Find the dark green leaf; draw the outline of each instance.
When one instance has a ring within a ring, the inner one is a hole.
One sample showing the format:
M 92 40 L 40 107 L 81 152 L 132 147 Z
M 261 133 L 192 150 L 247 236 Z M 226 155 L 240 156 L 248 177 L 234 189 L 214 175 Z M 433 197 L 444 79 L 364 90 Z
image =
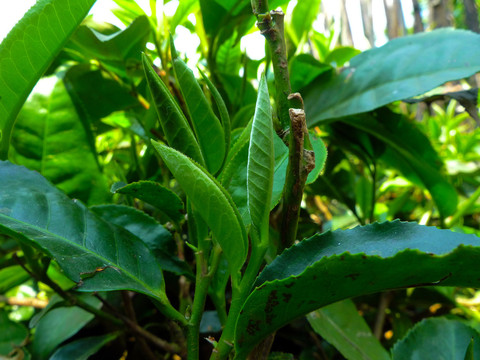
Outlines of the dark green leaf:
M 343 70 L 338 76 L 334 76 L 329 82 L 316 82 L 304 94 L 308 125 L 312 126 L 323 120 L 369 111 L 395 101 L 419 95 L 448 81 L 467 77 L 480 70 L 480 35 L 462 30 L 440 29 L 410 36 L 394 39 L 382 47 L 369 50 L 353 58 L 350 62 L 350 67 Z
M 91 337 L 79 339 L 62 346 L 48 359 L 51 360 L 86 360 L 92 355 L 98 352 L 102 347 L 115 339 L 119 334 L 107 334 L 101 336 Z
M 147 57 L 143 54 L 143 64 L 147 81 L 154 101 L 163 131 L 169 145 L 201 164 L 205 163 L 199 146 L 185 116 L 166 86 L 155 71 Z
M 351 47 L 338 47 L 335 49 L 327 55 L 324 62 L 327 64 L 332 64 L 337 67 L 341 67 L 352 58 L 357 55 L 361 53 L 361 51 Z
M 247 174 L 247 199 L 250 216 L 253 224 L 257 229 L 262 239 L 267 240 L 268 234 L 268 223 L 272 193 L 274 170 L 273 126 L 269 95 L 265 76 L 262 76 L 259 85 L 258 96 L 254 118 L 253 120 L 248 153 Z
M 54 58 L 89 11 L 95 0 L 43 0 L 37 2 L 14 27 L 0 45 L 0 160 L 7 160 L 11 131 L 18 113 L 21 107 L 37 81 L 46 70 Z
M 34 340 L 31 349 L 34 358 L 40 360 L 48 359 L 56 347 L 75 334 L 94 318 L 94 315 L 78 307 L 59 307 L 51 310 L 44 316 L 41 319 L 36 326 L 36 330 Z M 83 297 L 92 307 L 101 308 L 101 302 L 96 298 L 88 295 Z
M 96 157 L 93 137 L 88 124 L 83 123 L 78 115 L 62 81 L 54 77 L 43 80 L 39 83 L 45 86 L 49 81 L 54 81 L 55 85 L 52 92 L 47 96 L 35 92 L 19 114 L 12 138 L 12 144 L 11 159 L 16 162 L 39 172 L 49 180 L 70 196 L 92 204 L 105 202 L 108 198 L 109 194 L 105 176 L 101 173 Z
M 475 360 L 474 355 L 474 348 L 475 342 L 473 337 L 472 337 L 466 351 L 465 355 L 464 360 Z
M 0 311 L 0 356 L 6 356 L 10 353 L 17 348 L 22 346 L 25 342 L 29 334 L 27 329 L 21 324 L 14 322 L 10 320 L 6 311 Z
M 16 266 L 11 266 L 0 270 L 0 294 L 5 294 L 9 290 L 16 286 L 20 285 L 28 280 L 31 276 L 19 265 L 14 265 Z
M 442 216 L 448 216 L 455 212 L 458 201 L 456 190 L 440 173 L 442 162 L 431 145 L 428 138 L 403 116 L 394 113 L 386 109 L 379 109 L 373 116 L 368 115 L 343 118 L 342 121 L 373 136 L 387 146 L 381 157 L 388 165 L 398 169 L 413 182 L 424 187 L 429 190 Z
M 315 79 L 320 75 L 327 72 L 332 70 L 332 67 L 329 65 L 322 64 L 311 55 L 307 54 L 300 54 L 292 59 L 290 63 L 290 79 L 293 92 L 294 91 L 298 91 L 311 83 Z M 312 114 L 307 113 L 308 117 Z
M 235 205 L 229 195 L 217 181 L 201 168 L 184 155 L 175 150 L 152 140 L 152 143 L 191 201 L 193 206 L 199 210 L 200 215 L 210 228 L 216 240 L 220 245 L 227 258 L 231 273 L 236 273 L 242 266 L 245 260 L 247 253 L 247 239 L 245 229 L 241 218 Z
M 139 181 L 116 189 L 115 192 L 132 196 L 148 203 L 156 207 L 177 223 L 183 220 L 184 216 L 182 213 L 184 205 L 181 199 L 174 192 L 155 182 L 149 181 Z
M 235 344 L 239 356 L 246 354 L 264 337 L 297 317 L 334 302 L 347 298 L 394 288 L 434 285 L 479 287 L 480 283 L 477 274 L 477 265 L 480 258 L 480 241 L 478 237 L 420 225 L 396 221 L 389 223 L 374 224 L 343 231 L 328 232 L 303 241 L 285 251 L 263 270 L 256 282 L 256 287 L 245 303 L 237 323 Z
M 219 120 L 215 115 L 191 69 L 190 70 L 183 60 L 177 56 L 175 51 L 173 41 L 169 44 L 171 45 L 173 64 L 176 78 L 180 86 L 181 91 L 188 110 L 195 134 L 201 149 L 208 170 L 213 174 L 217 172 L 223 163 L 225 155 L 225 137 L 224 132 Z
M 77 283 L 79 291 L 103 291 L 125 289 L 141 292 L 153 297 L 162 302 L 166 302 L 162 272 L 155 258 L 142 241 L 126 231 L 99 218 L 78 201 L 72 201 L 39 174 L 8 162 L 0 162 L 0 175 L 2 182 L 0 189 L 0 232 L 8 235 L 24 243 L 35 246 L 55 259 L 68 277 Z
M 169 231 L 168 231 L 148 215 L 131 207 L 116 205 L 102 205 L 89 208 L 92 211 L 104 219 L 104 220 L 119 226 L 125 229 L 143 241 L 155 256 L 162 269 L 163 270 L 172 272 L 179 275 L 186 275 L 193 278 L 193 275 L 187 263 L 179 259 L 175 254 L 176 246 Z
M 314 331 L 331 344 L 347 359 L 354 360 L 358 359 L 367 360 L 387 360 L 391 359 L 390 355 L 375 337 L 363 317 L 359 315 L 355 305 L 351 300 L 348 299 L 328 305 L 307 315 L 307 318 Z
M 467 349 L 472 339 L 475 341 L 474 350 L 474 360 L 480 358 L 480 335 L 477 331 L 457 320 L 449 320 L 445 318 L 429 318 L 422 321 L 414 326 L 407 334 L 405 338 L 395 344 L 392 350 L 393 360 L 413 359 L 432 360 L 464 360 Z

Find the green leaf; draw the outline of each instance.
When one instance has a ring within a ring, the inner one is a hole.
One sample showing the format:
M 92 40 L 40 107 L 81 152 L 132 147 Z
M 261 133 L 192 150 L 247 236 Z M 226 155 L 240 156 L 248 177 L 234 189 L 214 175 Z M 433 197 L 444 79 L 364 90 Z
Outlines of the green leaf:
M 9 290 L 25 282 L 30 279 L 30 275 L 19 265 L 14 265 L 0 270 L 0 294 L 5 294 Z
M 199 7 L 198 0 L 184 0 L 180 2 L 174 15 L 170 21 L 170 29 L 171 33 L 175 33 L 175 28 L 183 23 L 187 18 L 190 13 L 195 13 Z
M 389 165 L 398 169 L 413 182 L 428 189 L 441 215 L 445 217 L 453 214 L 456 210 L 458 198 L 455 188 L 448 182 L 440 172 L 442 162 L 425 135 L 402 115 L 395 114 L 387 109 L 380 109 L 372 115 L 346 117 L 342 121 L 371 135 L 387 146 L 380 158 Z
M 199 70 L 209 89 L 214 99 L 217 106 L 224 133 L 225 139 L 225 143 L 226 155 L 227 157 L 230 148 L 231 136 L 231 123 L 229 113 L 224 101 L 219 92 L 214 85 L 203 72 L 199 68 Z
M 295 45 L 298 45 L 302 39 L 304 35 L 308 34 L 311 29 L 313 23 L 318 14 L 321 0 L 304 0 L 298 2 L 294 8 L 292 13 L 291 28 L 290 34 Z
M 17 114 L 37 81 L 47 69 L 49 65 L 65 44 L 70 36 L 88 13 L 95 0 L 39 0 L 14 27 L 0 45 L 0 160 L 7 160 L 8 152 L 11 133 Z
M 464 360 L 474 360 L 474 348 L 475 342 L 473 336 L 470 341 L 469 345 L 467 348 L 465 355 Z
M 451 320 L 444 318 L 430 318 L 423 320 L 412 328 L 402 340 L 396 343 L 392 350 L 392 356 L 393 360 L 401 360 L 405 359 L 420 360 L 464 360 L 467 349 L 472 339 L 475 341 L 474 350 L 474 360 L 480 358 L 480 348 L 479 343 L 480 339 L 480 335 L 477 331 L 457 320 Z
M 337 47 L 331 52 L 327 55 L 324 62 L 328 64 L 331 64 L 337 67 L 341 67 L 352 58 L 357 55 L 361 53 L 361 51 L 357 49 L 350 47 Z
M 307 91 L 303 91 L 308 124 L 312 126 L 323 120 L 369 111 L 395 101 L 419 95 L 448 81 L 467 77 L 480 70 L 480 35 L 464 30 L 441 29 L 422 33 L 392 40 L 382 47 L 368 50 L 350 60 L 350 66 L 329 81 L 315 82 Z
M 3 329 L 0 332 L 0 355 L 6 356 L 10 353 L 15 349 L 23 345 L 28 337 L 29 334 L 27 329 L 22 324 L 14 322 L 10 320 L 6 311 L 0 311 L 0 329 Z
M 480 258 L 480 241 L 478 237 L 415 224 L 396 221 L 388 223 L 374 224 L 343 231 L 329 232 L 306 239 L 284 252 L 265 268 L 257 279 L 254 290 L 245 303 L 236 327 L 236 350 L 239 357 L 246 354 L 267 335 L 296 318 L 321 307 L 343 299 L 394 288 L 434 285 L 479 287 L 480 281 L 477 275 L 477 265 Z
M 35 337 L 31 349 L 33 357 L 39 360 L 49 359 L 49 357 L 57 346 L 74 335 L 96 316 L 78 307 L 58 307 L 51 310 L 45 315 L 40 320 L 36 326 Z M 94 307 L 101 308 L 101 301 L 94 297 L 89 295 L 84 297 L 84 300 Z
M 148 17 L 144 16 L 139 16 L 124 30 L 113 33 L 109 35 L 105 35 L 85 25 L 81 26 L 72 37 L 71 41 L 66 47 L 87 59 L 94 59 L 101 62 L 108 69 L 126 78 L 130 68 L 136 68 L 132 62 L 133 61 L 140 65 L 141 58 L 141 54 L 151 34 L 151 27 Z
M 131 207 L 118 205 L 102 205 L 92 207 L 89 209 L 105 220 L 121 227 L 128 231 L 143 241 L 155 256 L 162 269 L 180 275 L 186 275 L 194 279 L 191 269 L 186 262 L 180 260 L 175 254 L 176 246 L 169 231 L 168 231 L 154 219 L 142 212 Z
M 291 60 L 289 65 L 291 86 L 292 86 L 292 91 L 298 91 L 303 88 L 310 84 L 320 75 L 327 72 L 332 70 L 332 67 L 330 65 L 322 64 L 311 55 L 309 54 L 299 54 Z M 307 113 L 309 116 L 311 115 Z
M 319 135 L 313 132 L 309 132 L 309 135 L 313 150 L 315 154 L 315 166 L 313 170 L 309 173 L 305 184 L 310 184 L 314 182 L 318 177 L 324 168 L 327 157 L 327 151 L 326 147 L 324 143 Z
M 251 131 L 250 142 L 248 153 L 247 174 L 247 198 L 249 211 L 252 223 L 257 229 L 261 237 L 261 241 L 267 240 L 268 234 L 268 223 L 272 193 L 274 170 L 273 124 L 267 84 L 264 74 L 260 80 L 256 108 Z
M 214 178 L 184 155 L 177 151 L 162 144 L 152 140 L 153 145 L 160 155 L 178 182 L 185 192 L 195 208 L 202 210 L 198 212 L 210 228 L 216 240 L 220 245 L 227 258 L 231 273 L 235 273 L 242 267 L 247 255 L 247 239 L 245 229 L 239 213 L 228 193 Z
M 216 69 L 219 73 L 233 75 L 238 75 L 240 69 L 242 65 L 242 53 L 240 47 L 240 43 L 237 39 L 236 33 L 233 33 L 227 40 L 220 45 L 217 51 L 216 56 Z
M 166 86 L 155 71 L 152 66 L 149 59 L 143 54 L 143 63 L 145 74 L 156 108 L 163 131 L 169 145 L 201 164 L 205 163 L 201 151 L 194 134 L 189 125 L 182 111 Z
M 53 91 L 47 96 L 35 92 L 19 114 L 12 139 L 11 159 L 17 163 L 39 172 L 67 194 L 90 204 L 105 202 L 110 197 L 106 179 L 101 172 L 97 162 L 93 136 L 88 124 L 83 123 L 79 117 L 63 82 L 55 77 L 40 80 L 39 86 L 45 86 L 54 82 Z
M 104 291 L 126 289 L 144 293 L 162 302 L 166 301 L 163 278 L 161 269 L 155 258 L 142 241 L 123 229 L 104 221 L 79 202 L 71 200 L 39 174 L 8 162 L 0 162 L 0 175 L 2 182 L 0 189 L 0 233 L 8 235 L 24 243 L 35 246 L 56 260 L 67 276 L 78 284 L 78 291 Z
M 154 206 L 160 210 L 173 220 L 173 221 L 178 223 L 184 219 L 182 212 L 184 208 L 184 205 L 181 199 L 172 191 L 156 182 L 150 181 L 141 181 L 132 183 L 117 189 L 114 192 L 132 196 L 148 203 Z
M 224 132 L 219 120 L 215 115 L 191 69 L 177 56 L 172 39 L 170 43 L 172 55 L 174 72 L 188 110 L 195 134 L 201 149 L 208 170 L 213 174 L 217 172 L 223 163 L 225 155 L 225 137 Z
M 114 333 L 115 334 L 108 334 L 100 336 L 83 338 L 78 340 L 73 341 L 69 343 L 58 348 L 48 360 L 69 360 L 73 359 L 78 360 L 86 360 L 92 355 L 96 353 L 104 346 L 118 337 L 118 334 Z
M 347 359 L 356 360 L 356 359 L 369 360 L 387 360 L 391 359 L 390 355 L 375 337 L 363 317 L 359 315 L 355 305 L 351 300 L 347 299 L 326 306 L 307 315 L 307 319 L 315 332 L 331 344 Z

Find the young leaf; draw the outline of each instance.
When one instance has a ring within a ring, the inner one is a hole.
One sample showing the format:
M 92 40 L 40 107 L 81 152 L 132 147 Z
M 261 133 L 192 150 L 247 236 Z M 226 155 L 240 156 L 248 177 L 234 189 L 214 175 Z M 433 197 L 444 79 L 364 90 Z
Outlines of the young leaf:
M 12 129 L 17 115 L 26 99 L 37 81 L 47 69 L 52 61 L 94 4 L 95 0 L 43 0 L 37 2 L 14 27 L 0 45 L 0 160 L 7 160 L 9 143 Z
M 8 162 L 0 162 L 0 176 L 2 183 L 0 190 L 0 233 L 6 234 L 24 243 L 35 246 L 56 260 L 67 276 L 78 284 L 78 291 L 107 291 L 125 289 L 136 291 L 146 294 L 164 303 L 167 302 L 161 269 L 156 259 L 141 240 L 121 228 L 104 221 L 79 202 L 71 200 L 39 174 Z
M 383 46 L 366 51 L 355 57 L 350 62 L 350 66 L 329 81 L 316 82 L 304 92 L 305 108 L 309 116 L 307 120 L 310 127 L 323 120 L 369 111 L 395 101 L 419 95 L 428 91 L 448 81 L 455 80 L 467 77 L 480 70 L 480 35 L 465 30 L 440 29 L 429 32 L 425 32 L 392 40 Z
M 182 213 L 184 205 L 181 199 L 172 191 L 153 181 L 140 181 L 138 182 L 132 183 L 115 190 L 116 193 L 119 193 L 133 196 L 154 206 L 166 214 L 169 218 L 178 223 L 185 217 Z
M 246 355 L 260 341 L 267 335 L 296 318 L 321 307 L 343 299 L 393 288 L 434 285 L 479 287 L 480 283 L 476 269 L 480 256 L 480 239 L 473 235 L 468 235 L 416 224 L 395 221 L 388 223 L 374 224 L 343 231 L 328 232 L 305 240 L 287 250 L 266 267 L 257 279 L 254 290 L 245 303 L 236 327 L 236 350 L 238 356 Z
M 405 338 L 396 343 L 392 350 L 392 360 L 415 359 L 429 359 L 433 360 L 445 358 L 452 359 L 464 360 L 472 339 L 474 340 L 473 355 L 472 359 L 480 359 L 480 335 L 477 331 L 458 320 L 454 320 L 443 318 L 430 318 L 423 320 L 414 326 L 407 334 Z
M 173 62 L 173 66 L 176 78 L 179 85 L 191 119 L 194 131 L 201 149 L 208 170 L 213 174 L 217 172 L 223 163 L 225 155 L 225 137 L 224 132 L 220 123 L 209 104 L 192 71 L 176 53 L 173 42 L 173 40 L 170 41 Z
M 380 360 L 391 360 L 390 355 L 375 337 L 371 330 L 362 316 L 360 316 L 354 303 L 349 298 L 326 306 L 307 315 L 307 319 L 314 330 L 318 334 L 332 345 L 347 359 Z
M 230 148 L 231 134 L 231 123 L 229 113 L 224 101 L 219 92 L 214 85 L 203 72 L 199 68 L 199 71 L 206 83 L 216 103 L 222 124 L 225 138 L 225 146 L 226 152 L 225 157 L 227 157 Z
M 262 76 L 259 84 L 257 104 L 253 121 L 248 154 L 247 173 L 247 196 L 248 206 L 252 222 L 259 232 L 263 241 L 268 234 L 268 222 L 272 192 L 274 169 L 273 125 L 270 104 L 270 100 L 265 76 Z
M 247 253 L 247 239 L 245 229 L 239 213 L 237 209 L 229 195 L 215 179 L 204 170 L 184 155 L 177 151 L 162 144 L 152 140 L 153 145 L 187 195 L 193 206 L 198 209 L 200 214 L 211 230 L 215 238 L 220 245 L 227 258 L 231 273 L 237 272 L 242 266 L 245 260 Z
M 153 68 L 145 53 L 142 57 L 146 77 L 157 111 L 161 125 L 168 143 L 172 147 L 188 156 L 200 164 L 204 164 L 205 162 L 198 144 L 185 116 L 168 89 Z

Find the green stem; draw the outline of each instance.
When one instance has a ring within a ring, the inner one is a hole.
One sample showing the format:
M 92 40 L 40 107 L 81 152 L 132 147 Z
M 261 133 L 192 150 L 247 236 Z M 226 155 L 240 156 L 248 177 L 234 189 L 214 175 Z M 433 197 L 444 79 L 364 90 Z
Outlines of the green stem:
M 210 360 L 219 360 L 226 359 L 233 348 L 235 327 L 237 320 L 243 305 L 251 290 L 265 255 L 266 247 L 262 246 L 252 247 L 252 252 L 245 273 L 240 282 L 240 284 L 235 284 L 232 280 L 232 300 L 226 324 L 218 343 L 211 356 Z M 261 242 L 257 241 L 258 245 Z
M 207 261 L 202 250 L 198 251 L 196 255 L 197 268 L 196 275 L 196 282 L 195 295 L 191 314 L 192 314 L 187 325 L 188 360 L 199 360 L 199 329 L 209 287 L 211 280 L 217 269 L 220 261 L 221 250 L 220 246 L 216 245 L 213 250 L 214 252 L 212 262 L 209 270 L 208 267 Z M 200 245 L 202 241 L 199 241 L 199 247 Z
M 480 196 L 480 186 L 470 197 L 466 202 L 462 203 L 458 210 L 457 211 L 445 224 L 446 228 L 450 228 L 458 222 L 464 215 L 475 203 Z

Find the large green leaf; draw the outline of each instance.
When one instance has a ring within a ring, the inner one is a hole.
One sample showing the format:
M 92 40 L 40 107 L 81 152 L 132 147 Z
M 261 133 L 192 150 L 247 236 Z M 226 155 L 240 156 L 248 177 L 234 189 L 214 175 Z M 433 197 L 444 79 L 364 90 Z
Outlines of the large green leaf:
M 153 255 L 141 240 L 119 227 L 104 221 L 79 202 L 71 200 L 39 174 L 8 162 L 0 162 L 0 175 L 2 182 L 0 189 L 0 233 L 6 234 L 24 243 L 35 246 L 55 259 L 68 277 L 77 283 L 78 291 L 103 291 L 125 289 L 141 292 L 153 297 L 162 302 L 166 302 L 163 278 L 160 266 Z
M 205 162 L 195 136 L 186 119 L 182 111 L 168 89 L 153 68 L 149 59 L 143 54 L 143 63 L 145 74 L 159 118 L 163 131 L 169 145 L 183 153 L 199 163 L 204 164 Z
M 39 360 L 48 359 L 54 349 L 64 341 L 75 334 L 89 322 L 94 319 L 94 315 L 78 307 L 58 307 L 51 310 L 42 317 L 36 326 L 35 337 L 31 348 L 33 357 Z M 86 295 L 83 300 L 87 302 L 92 306 L 96 308 L 100 308 L 102 304 L 96 297 Z
M 37 81 L 45 71 L 76 28 L 87 14 L 95 0 L 39 0 L 25 15 L 12 30 L 0 45 L 0 160 L 7 160 L 8 150 L 11 133 L 16 117 L 22 105 Z
M 343 118 L 341 121 L 371 135 L 386 146 L 380 157 L 388 165 L 401 171 L 403 175 L 418 185 L 423 185 L 430 193 L 442 216 L 448 216 L 455 212 L 458 201 L 456 190 L 444 177 L 441 173 L 442 162 L 431 145 L 429 140 L 418 128 L 402 115 L 396 114 L 386 109 L 380 109 L 372 114 L 368 114 Z M 341 124 L 334 124 L 336 128 L 345 130 L 345 126 Z M 357 138 L 351 141 L 356 142 Z
M 98 352 L 101 348 L 118 337 L 118 333 L 113 333 L 94 337 L 90 337 L 79 339 L 62 346 L 51 356 L 49 360 L 69 360 L 73 359 L 78 360 L 87 360 L 91 356 Z
M 462 360 L 466 359 L 466 354 L 472 339 L 474 342 L 473 351 L 474 359 L 480 359 L 480 335 L 477 331 L 461 322 L 461 321 L 443 318 L 429 318 L 422 321 L 414 326 L 407 334 L 404 339 L 396 343 L 392 350 L 392 354 L 393 360 L 401 360 L 405 359 L 418 360 Z
M 189 115 L 194 131 L 202 152 L 208 170 L 213 174 L 217 172 L 223 163 L 225 154 L 225 143 L 224 132 L 219 120 L 215 115 L 191 69 L 185 63 L 176 53 L 172 39 L 170 44 L 172 55 L 174 72 L 188 110 Z
M 314 236 L 299 243 L 286 251 L 267 266 L 257 279 L 254 290 L 245 303 L 236 328 L 236 349 L 239 357 L 246 354 L 264 337 L 297 317 L 329 304 L 343 299 L 393 288 L 434 285 L 479 287 L 480 283 L 477 266 L 480 256 L 480 239 L 473 235 L 468 235 L 415 224 L 395 221 L 388 223 L 374 224 L 343 231 L 339 230 Z
M 89 209 L 109 222 L 117 225 L 125 229 L 143 241 L 155 256 L 162 269 L 168 271 L 181 275 L 185 275 L 194 278 L 191 270 L 187 263 L 181 260 L 175 255 L 176 249 L 176 245 L 169 231 L 148 215 L 134 208 L 120 205 L 102 205 L 92 207 Z
M 247 255 L 247 241 L 246 232 L 240 215 L 235 205 L 226 190 L 205 170 L 200 167 L 184 155 L 177 151 L 162 144 L 152 140 L 152 143 L 176 179 L 187 195 L 192 204 L 198 211 L 200 215 L 210 228 L 216 240 L 220 245 L 227 258 L 231 273 L 237 272 L 242 266 Z
M 419 95 L 448 81 L 467 77 L 480 70 L 480 35 L 468 31 L 448 29 L 440 29 L 430 32 L 413 35 L 392 40 L 382 47 L 369 50 L 353 58 L 350 62 L 350 66 L 329 81 L 321 80 L 316 81 L 304 93 L 305 105 L 309 126 L 313 126 L 320 121 L 368 111 L 395 101 Z
M 92 204 L 104 202 L 109 196 L 106 179 L 100 170 L 93 144 L 94 140 L 88 125 L 83 123 L 79 117 L 62 81 L 53 77 L 40 80 L 39 85 L 45 86 L 48 82 L 57 81 L 51 93 L 47 96 L 35 92 L 21 111 L 18 117 L 12 139 L 11 159 L 17 163 L 39 172 L 49 180 L 70 196 Z
M 321 336 L 331 344 L 348 360 L 391 360 L 390 355 L 375 337 L 368 325 L 362 316 L 360 316 L 355 305 L 349 298 L 326 306 L 307 315 L 307 319 L 314 330 Z
M 104 66 L 118 74 L 126 77 L 129 69 L 136 69 L 135 62 L 139 65 L 141 60 L 141 54 L 144 49 L 151 32 L 151 27 L 148 17 L 144 16 L 139 16 L 124 30 L 113 33 L 109 35 L 105 35 L 85 25 L 79 27 L 79 28 L 72 37 L 70 43 L 66 45 L 69 49 L 87 59 L 94 59 L 102 62 Z
M 257 229 L 261 238 L 266 240 L 268 233 L 268 222 L 272 192 L 274 169 L 273 127 L 269 93 L 265 76 L 262 76 L 259 84 L 258 95 L 251 133 L 248 153 L 247 174 L 247 198 L 248 206 L 252 223 Z

